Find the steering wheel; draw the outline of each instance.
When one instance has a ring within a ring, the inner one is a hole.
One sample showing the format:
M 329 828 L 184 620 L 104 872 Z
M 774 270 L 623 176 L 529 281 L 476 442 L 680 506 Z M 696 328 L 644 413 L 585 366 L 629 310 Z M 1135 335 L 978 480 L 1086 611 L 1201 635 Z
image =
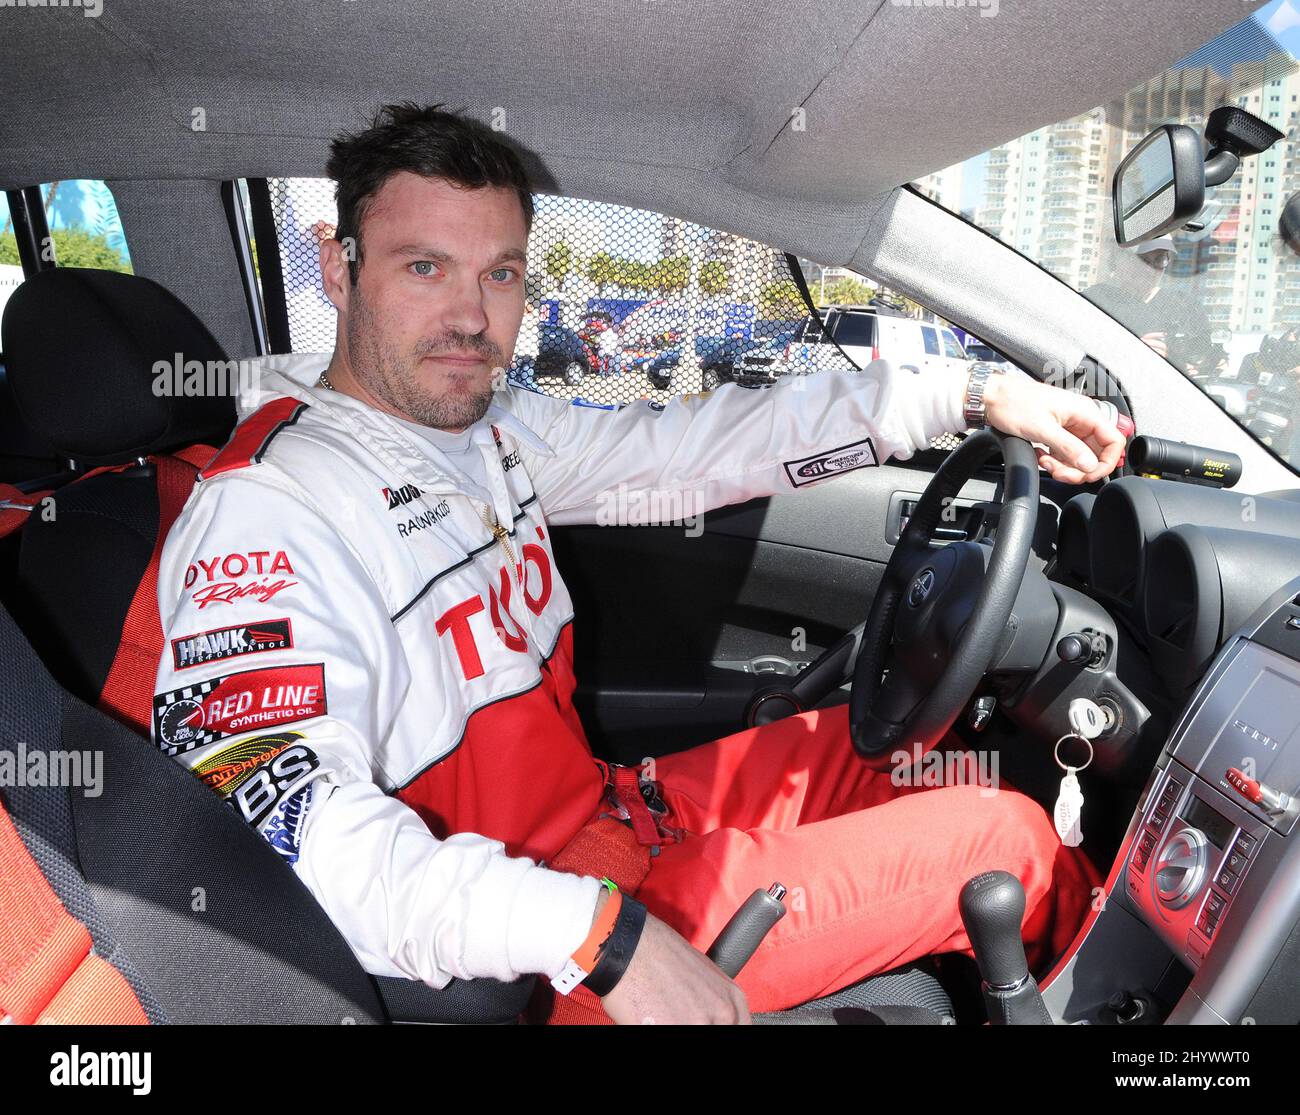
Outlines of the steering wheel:
M 889 769 L 896 749 L 918 757 L 933 749 L 959 716 L 984 675 L 1015 637 L 1013 607 L 1027 567 L 1038 513 L 1039 476 L 1036 452 L 1027 441 L 987 428 L 969 436 L 945 460 L 928 485 L 893 550 L 863 630 L 854 667 L 850 703 L 850 731 L 853 748 L 872 768 Z M 929 539 L 962 487 L 996 454 L 1005 464 L 1001 505 L 993 547 L 966 540 L 935 549 Z

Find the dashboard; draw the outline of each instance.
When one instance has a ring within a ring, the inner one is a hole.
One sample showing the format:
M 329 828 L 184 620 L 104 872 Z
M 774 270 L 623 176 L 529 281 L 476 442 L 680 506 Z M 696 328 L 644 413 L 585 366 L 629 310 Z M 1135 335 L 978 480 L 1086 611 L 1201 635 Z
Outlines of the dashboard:
M 1063 504 L 1056 525 L 1055 550 L 1043 571 L 1028 570 L 1011 620 L 1028 652 L 1015 662 L 1006 653 L 992 667 L 990 686 L 1007 716 L 1022 730 L 1050 743 L 1071 732 L 1070 705 L 1083 698 L 1098 706 L 1108 725 L 1094 741 L 1096 776 L 1136 789 L 1147 777 L 1175 722 L 1227 639 L 1278 589 L 1300 573 L 1300 501 L 1138 476 L 1128 476 L 1106 483 L 1099 493 L 1078 493 Z
M 1224 640 L 1274 592 L 1300 571 L 1300 502 L 1173 481 L 1130 476 L 1108 483 L 1098 495 L 1082 494 L 1066 504 L 1060 519 L 1053 579 L 1081 590 L 1102 605 L 1148 655 L 1153 671 L 1168 697 L 1180 705 L 1206 672 Z
M 1277 588 L 1250 617 L 1231 631 L 1165 743 L 1132 818 L 1107 882 L 1108 898 L 1053 977 L 1045 994 L 1055 1015 L 1067 1021 L 1116 1022 L 1107 1004 L 1146 1002 L 1159 1015 L 1150 1020 L 1178 1023 L 1300 1022 L 1300 757 L 1300 576 Z

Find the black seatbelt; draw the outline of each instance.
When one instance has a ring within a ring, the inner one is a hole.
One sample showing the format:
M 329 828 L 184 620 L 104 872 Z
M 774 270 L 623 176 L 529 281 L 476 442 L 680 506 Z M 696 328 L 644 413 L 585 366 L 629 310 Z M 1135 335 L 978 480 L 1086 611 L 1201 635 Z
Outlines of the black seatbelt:
M 835 340 L 833 336 L 826 332 L 825 322 L 812 300 L 807 284 L 797 257 L 790 253 L 785 253 L 785 257 L 793 279 L 807 307 L 820 326 L 823 336 L 832 343 L 840 354 L 854 370 L 861 370 L 860 366 L 855 363 Z

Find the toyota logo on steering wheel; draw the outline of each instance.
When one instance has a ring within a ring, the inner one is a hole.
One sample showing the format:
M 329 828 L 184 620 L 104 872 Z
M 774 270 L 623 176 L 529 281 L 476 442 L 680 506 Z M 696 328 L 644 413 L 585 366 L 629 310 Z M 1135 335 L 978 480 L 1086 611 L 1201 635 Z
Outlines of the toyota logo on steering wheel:
M 908 604 L 912 607 L 919 607 L 928 597 L 934 585 L 935 575 L 933 568 L 927 568 L 919 574 L 910 587 L 908 594 Z

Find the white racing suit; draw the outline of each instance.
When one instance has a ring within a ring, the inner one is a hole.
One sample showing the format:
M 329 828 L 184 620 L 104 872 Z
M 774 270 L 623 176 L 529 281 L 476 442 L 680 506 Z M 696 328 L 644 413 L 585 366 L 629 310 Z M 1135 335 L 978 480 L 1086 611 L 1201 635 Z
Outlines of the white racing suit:
M 261 400 L 206 470 L 166 541 L 157 583 L 165 646 L 157 676 L 152 735 L 157 745 L 204 779 L 290 862 L 370 972 L 444 985 L 453 977 L 511 980 L 524 973 L 557 974 L 589 931 L 600 883 L 543 867 L 599 811 L 604 783 L 572 704 L 572 603 L 554 560 L 549 529 L 556 525 L 676 519 L 752 498 L 783 492 L 916 451 L 941 432 L 961 430 L 962 374 L 899 372 L 881 360 L 859 373 L 829 371 L 753 392 L 729 384 L 711 393 L 609 410 L 582 406 L 516 388 L 503 390 L 472 435 L 486 462 L 492 506 L 464 494 L 465 480 L 436 449 L 418 447 L 396 421 L 350 397 L 313 386 L 329 358 L 305 355 L 260 360 Z

